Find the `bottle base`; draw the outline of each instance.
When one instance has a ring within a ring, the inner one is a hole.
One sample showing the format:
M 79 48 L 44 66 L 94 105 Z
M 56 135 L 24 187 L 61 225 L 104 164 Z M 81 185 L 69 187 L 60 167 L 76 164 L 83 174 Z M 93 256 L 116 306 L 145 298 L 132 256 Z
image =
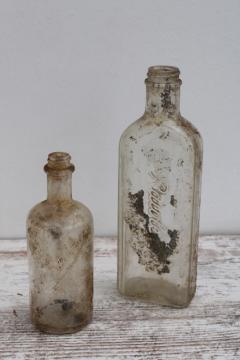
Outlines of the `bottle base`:
M 92 319 L 92 317 L 90 317 L 83 321 L 79 325 L 75 326 L 71 326 L 63 328 L 60 328 L 54 327 L 50 325 L 33 322 L 33 324 L 37 330 L 41 331 L 41 332 L 49 334 L 56 335 L 72 334 L 77 332 L 81 330 L 86 326 L 91 323 Z
M 140 301 L 147 304 L 151 304 L 158 305 L 162 307 L 167 307 L 175 309 L 182 309 L 187 308 L 190 304 L 192 299 L 188 302 L 187 303 L 179 304 L 172 303 L 168 301 L 163 297 L 151 298 L 140 297 L 136 295 L 131 295 L 123 293 L 120 291 L 119 290 L 120 295 L 132 301 Z
M 188 307 L 196 291 L 189 293 L 189 288 L 180 288 L 167 282 L 168 281 L 161 280 L 138 278 L 133 278 L 126 281 L 124 289 L 118 288 L 121 295 L 130 299 L 142 301 L 147 303 L 151 303 L 173 308 L 184 308 Z

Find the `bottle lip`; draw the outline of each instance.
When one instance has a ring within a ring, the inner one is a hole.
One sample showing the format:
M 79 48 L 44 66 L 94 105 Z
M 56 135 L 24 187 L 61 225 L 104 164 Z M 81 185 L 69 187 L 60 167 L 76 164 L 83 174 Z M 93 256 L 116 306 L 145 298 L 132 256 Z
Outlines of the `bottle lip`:
M 53 152 L 48 155 L 48 161 L 47 163 L 44 167 L 45 172 L 48 172 L 52 170 L 55 171 L 70 170 L 73 172 L 75 168 L 74 169 L 74 165 L 70 163 L 71 158 L 70 154 L 66 153 L 68 152 L 57 151 L 55 152 Z
M 180 73 L 180 71 L 178 67 L 166 65 L 153 65 L 155 66 L 150 66 L 148 69 L 146 83 L 148 82 L 161 83 L 167 83 L 165 82 L 172 83 L 176 83 L 181 84 L 181 81 L 179 77 Z

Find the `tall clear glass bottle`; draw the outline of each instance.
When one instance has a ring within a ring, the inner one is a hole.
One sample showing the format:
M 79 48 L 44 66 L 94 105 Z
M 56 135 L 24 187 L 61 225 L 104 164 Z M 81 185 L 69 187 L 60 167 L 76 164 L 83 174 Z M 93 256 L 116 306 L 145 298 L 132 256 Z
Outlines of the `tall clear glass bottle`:
M 38 204 L 30 211 L 27 221 L 27 231 L 29 266 L 30 282 L 30 296 L 31 316 L 33 324 L 42 331 L 56 334 L 76 332 L 91 321 L 92 314 L 93 278 L 93 222 L 91 213 L 86 206 L 72 199 L 72 173 L 75 167 L 70 163 L 71 155 L 61 152 L 55 152 L 48 155 L 48 162 L 44 168 L 47 173 L 47 185 L 48 195 L 46 200 Z
M 184 307 L 188 305 L 195 293 L 197 269 L 197 251 L 199 224 L 200 190 L 202 159 L 202 141 L 199 132 L 186 120 L 180 115 L 179 98 L 181 81 L 179 77 L 180 72 L 178 68 L 167 66 L 153 66 L 149 68 L 146 83 L 147 94 L 146 99 L 146 109 L 144 115 L 125 130 L 120 139 L 119 158 L 119 212 L 118 235 L 118 290 L 124 295 L 152 301 L 164 305 L 176 307 Z

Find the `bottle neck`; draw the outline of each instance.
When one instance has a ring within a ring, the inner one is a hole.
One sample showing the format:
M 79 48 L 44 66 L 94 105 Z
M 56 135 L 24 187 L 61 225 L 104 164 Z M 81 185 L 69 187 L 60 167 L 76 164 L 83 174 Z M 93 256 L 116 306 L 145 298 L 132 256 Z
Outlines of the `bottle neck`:
M 71 156 L 67 153 L 61 152 L 55 152 L 48 155 L 48 162 L 45 166 L 44 169 L 47 174 L 47 191 L 48 195 L 47 197 L 48 201 L 64 201 L 72 199 L 72 173 L 74 170 L 74 165 L 70 163 Z
M 151 84 L 147 84 L 146 93 L 146 113 L 147 113 L 154 117 L 165 116 L 169 118 L 174 118 L 179 116 L 180 110 L 180 86 L 168 83 L 162 84 L 157 84 L 153 83 Z
M 72 172 L 68 170 L 66 171 L 61 171 L 61 174 L 57 173 L 56 174 L 50 173 L 47 176 L 47 197 L 48 201 L 62 201 L 71 200 L 72 198 Z
M 154 66 L 149 68 L 148 72 L 148 76 L 145 81 L 146 85 L 146 113 L 153 117 L 157 117 L 178 118 L 180 111 L 180 89 L 181 81 L 179 78 L 179 71 L 176 67 L 160 66 Z

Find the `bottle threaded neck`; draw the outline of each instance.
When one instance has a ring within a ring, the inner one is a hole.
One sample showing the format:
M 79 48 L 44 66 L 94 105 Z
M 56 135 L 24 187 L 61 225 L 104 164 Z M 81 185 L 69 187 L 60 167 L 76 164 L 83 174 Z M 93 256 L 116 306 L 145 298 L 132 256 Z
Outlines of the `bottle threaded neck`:
M 155 65 L 157 66 L 152 66 L 148 68 L 147 79 L 144 81 L 147 83 L 152 83 L 163 84 L 167 83 L 171 84 L 181 84 L 181 79 L 179 78 L 180 72 L 180 70 L 176 67 L 172 66 L 160 65 Z
M 48 155 L 48 163 L 45 165 L 44 169 L 47 173 L 48 172 L 52 170 L 54 171 L 71 170 L 73 173 L 74 169 L 74 165 L 70 163 L 71 157 L 68 153 L 64 152 L 53 152 Z

